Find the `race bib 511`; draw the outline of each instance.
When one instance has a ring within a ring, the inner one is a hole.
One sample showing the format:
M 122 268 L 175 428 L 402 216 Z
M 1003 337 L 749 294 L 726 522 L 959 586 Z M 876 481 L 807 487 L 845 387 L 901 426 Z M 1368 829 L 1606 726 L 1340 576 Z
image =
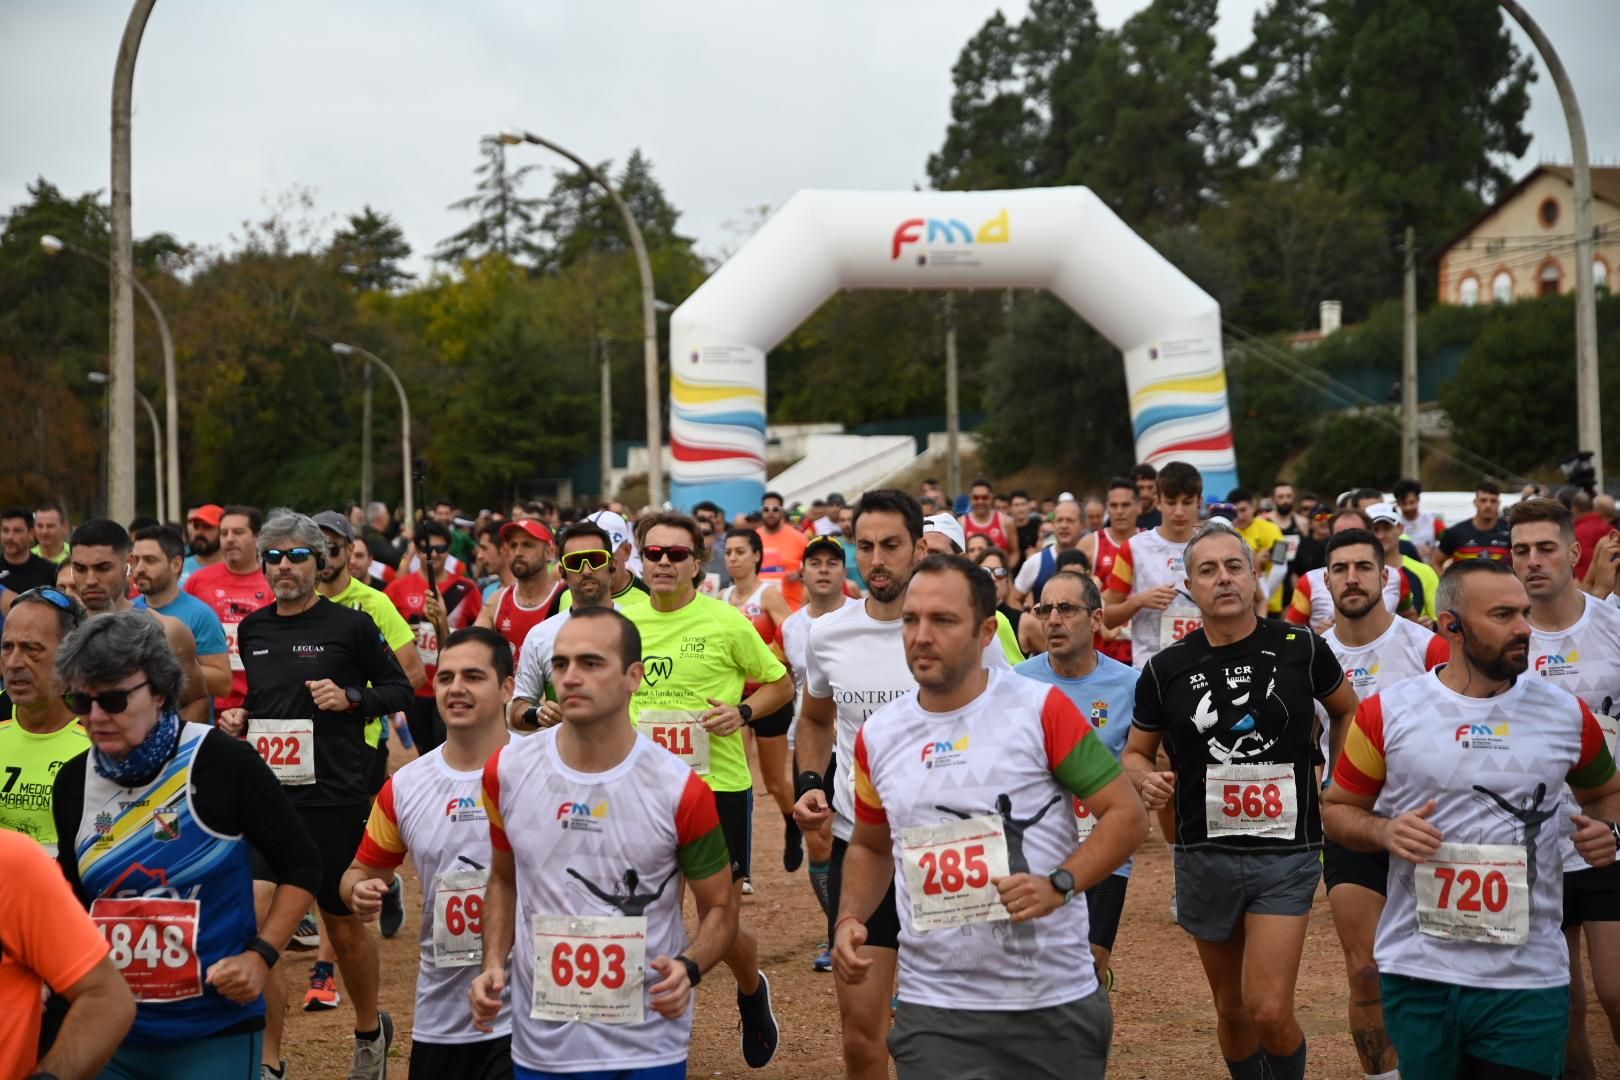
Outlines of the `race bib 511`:
M 711 756 L 709 733 L 703 728 L 696 712 L 677 710 L 643 710 L 638 719 L 638 725 L 654 742 L 683 760 L 701 777 L 710 773 Z

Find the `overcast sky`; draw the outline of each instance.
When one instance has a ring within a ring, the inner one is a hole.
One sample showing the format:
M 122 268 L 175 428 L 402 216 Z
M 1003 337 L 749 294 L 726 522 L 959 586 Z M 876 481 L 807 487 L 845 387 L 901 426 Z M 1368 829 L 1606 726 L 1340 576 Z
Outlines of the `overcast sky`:
M 478 136 L 506 126 L 525 126 L 596 162 L 642 148 L 701 251 L 713 255 L 739 242 L 728 226 L 762 203 L 777 207 L 800 187 L 894 189 L 926 183 L 926 157 L 940 146 L 949 114 L 950 68 L 965 41 L 997 7 L 1020 18 L 1026 3 L 983 0 L 709 0 L 680 4 L 648 0 L 349 0 L 339 3 L 298 0 L 160 0 L 146 31 L 135 82 L 133 210 L 136 235 L 167 230 L 189 244 L 222 245 L 275 194 L 300 184 L 313 190 L 319 215 L 336 219 L 368 203 L 400 221 L 423 269 L 427 252 L 469 220 L 445 207 L 473 190 Z M 107 187 L 111 72 L 129 0 L 4 0 L 0 7 L 0 209 L 25 201 L 27 182 L 42 175 L 71 195 Z M 1584 106 L 1593 162 L 1620 162 L 1619 4 L 1614 0 L 1525 0 L 1563 56 Z M 1568 136 L 1550 80 L 1542 72 L 1527 122 L 1534 139 L 1523 165 L 1568 158 Z M 1259 0 L 1223 0 L 1217 35 L 1222 56 L 1244 47 Z M 1095 0 L 1103 25 L 1118 26 L 1144 0 Z M 514 162 L 556 165 L 540 147 L 514 149 Z M 532 195 L 550 190 L 550 174 L 531 181 Z

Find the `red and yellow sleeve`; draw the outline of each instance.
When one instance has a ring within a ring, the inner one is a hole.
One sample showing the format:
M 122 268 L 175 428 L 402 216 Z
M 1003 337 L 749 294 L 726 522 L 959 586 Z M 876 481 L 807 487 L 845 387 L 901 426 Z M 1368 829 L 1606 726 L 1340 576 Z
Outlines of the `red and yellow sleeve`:
M 855 810 L 857 820 L 868 824 L 887 825 L 887 816 L 880 797 L 871 779 L 864 731 L 857 734 L 853 775 Z
M 393 782 L 391 776 L 386 781 L 373 804 L 363 837 L 355 858 L 362 865 L 380 868 L 396 868 L 403 863 L 407 848 L 399 829 Z
M 1132 546 L 1129 537 L 1119 548 L 1108 578 L 1103 587 L 1104 592 L 1117 593 L 1127 597 L 1131 594 L 1134 576 Z
M 484 768 L 482 786 L 482 801 L 490 825 L 491 841 L 493 847 L 499 850 L 508 852 L 512 851 L 505 829 L 504 820 L 500 808 L 500 784 L 499 771 L 500 759 L 505 748 L 501 748 L 489 759 Z
M 1384 746 L 1384 721 L 1380 696 L 1375 695 L 1360 703 L 1334 770 L 1332 783 L 1357 796 L 1366 797 L 1376 796 L 1384 784 L 1386 773 Z
M 1425 670 L 1432 670 L 1437 667 L 1448 662 L 1450 658 L 1449 646 L 1445 639 L 1438 635 L 1434 635 L 1428 644 L 1425 655 Z
M 1296 583 L 1289 606 L 1285 613 L 1285 620 L 1295 625 L 1308 626 L 1310 622 L 1311 606 L 1311 592 L 1309 576 L 1301 576 Z
M 1571 788 L 1589 790 L 1604 786 L 1615 774 L 1615 764 L 1604 735 L 1593 713 L 1584 701 L 1577 699 L 1580 710 L 1582 730 L 1580 757 L 1576 765 L 1566 776 Z

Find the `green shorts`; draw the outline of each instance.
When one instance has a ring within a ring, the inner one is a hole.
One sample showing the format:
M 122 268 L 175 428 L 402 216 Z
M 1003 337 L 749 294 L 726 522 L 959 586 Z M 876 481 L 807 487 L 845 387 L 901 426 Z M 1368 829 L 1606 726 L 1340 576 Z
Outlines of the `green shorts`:
M 1464 1062 L 1468 1059 L 1520 1069 L 1533 1076 L 1557 1077 L 1563 1072 L 1566 1040 L 1570 1025 L 1570 994 L 1568 985 L 1550 988 L 1492 990 L 1387 974 L 1380 976 L 1385 1026 L 1399 1056 L 1402 1076 L 1433 1078 L 1464 1077 Z

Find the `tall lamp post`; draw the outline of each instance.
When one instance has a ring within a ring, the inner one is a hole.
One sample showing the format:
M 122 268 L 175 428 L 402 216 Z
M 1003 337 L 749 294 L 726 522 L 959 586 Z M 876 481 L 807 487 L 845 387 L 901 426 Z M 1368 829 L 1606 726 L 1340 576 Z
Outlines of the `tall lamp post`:
M 180 490 L 178 435 L 178 403 L 175 356 L 171 334 L 164 316 L 153 296 L 132 273 L 129 282 L 147 305 L 159 330 L 164 359 L 165 401 L 165 456 L 167 463 L 167 500 L 161 500 L 176 516 L 184 512 Z M 91 259 L 110 269 L 110 263 L 96 252 L 47 234 L 40 238 L 40 246 L 46 253 L 54 255 L 66 250 Z M 161 510 L 159 520 L 168 520 Z
M 155 515 L 161 523 L 168 521 L 164 489 L 164 452 L 160 427 L 156 412 L 148 398 L 137 389 L 134 395 L 138 403 L 143 406 L 149 418 L 154 456 L 154 483 Z M 105 386 L 109 381 L 109 375 L 100 371 L 87 372 L 87 379 L 92 383 Z
M 333 353 L 341 357 L 358 356 L 374 364 L 384 372 L 393 383 L 399 399 L 402 418 L 401 422 L 402 484 L 406 528 L 414 528 L 414 501 L 412 485 L 411 416 L 405 389 L 393 369 L 376 355 L 362 348 L 341 342 L 332 342 L 331 347 Z
M 576 154 L 557 144 L 527 131 L 505 130 L 498 136 L 503 144 L 512 145 L 526 142 L 541 146 L 567 158 L 604 189 L 623 219 L 637 262 L 641 283 L 644 330 L 644 367 L 646 406 L 646 437 L 648 449 L 648 503 L 656 508 L 664 502 L 664 492 L 659 355 L 657 331 L 657 306 L 650 263 L 641 231 L 629 209 L 618 192 L 600 171 Z
M 131 201 L 131 122 L 134 69 L 140 43 L 155 0 L 134 0 L 118 50 L 111 98 L 110 269 L 110 356 L 108 462 L 108 514 L 115 520 L 126 521 L 134 516 L 135 490 L 134 439 L 135 418 L 134 337 Z

